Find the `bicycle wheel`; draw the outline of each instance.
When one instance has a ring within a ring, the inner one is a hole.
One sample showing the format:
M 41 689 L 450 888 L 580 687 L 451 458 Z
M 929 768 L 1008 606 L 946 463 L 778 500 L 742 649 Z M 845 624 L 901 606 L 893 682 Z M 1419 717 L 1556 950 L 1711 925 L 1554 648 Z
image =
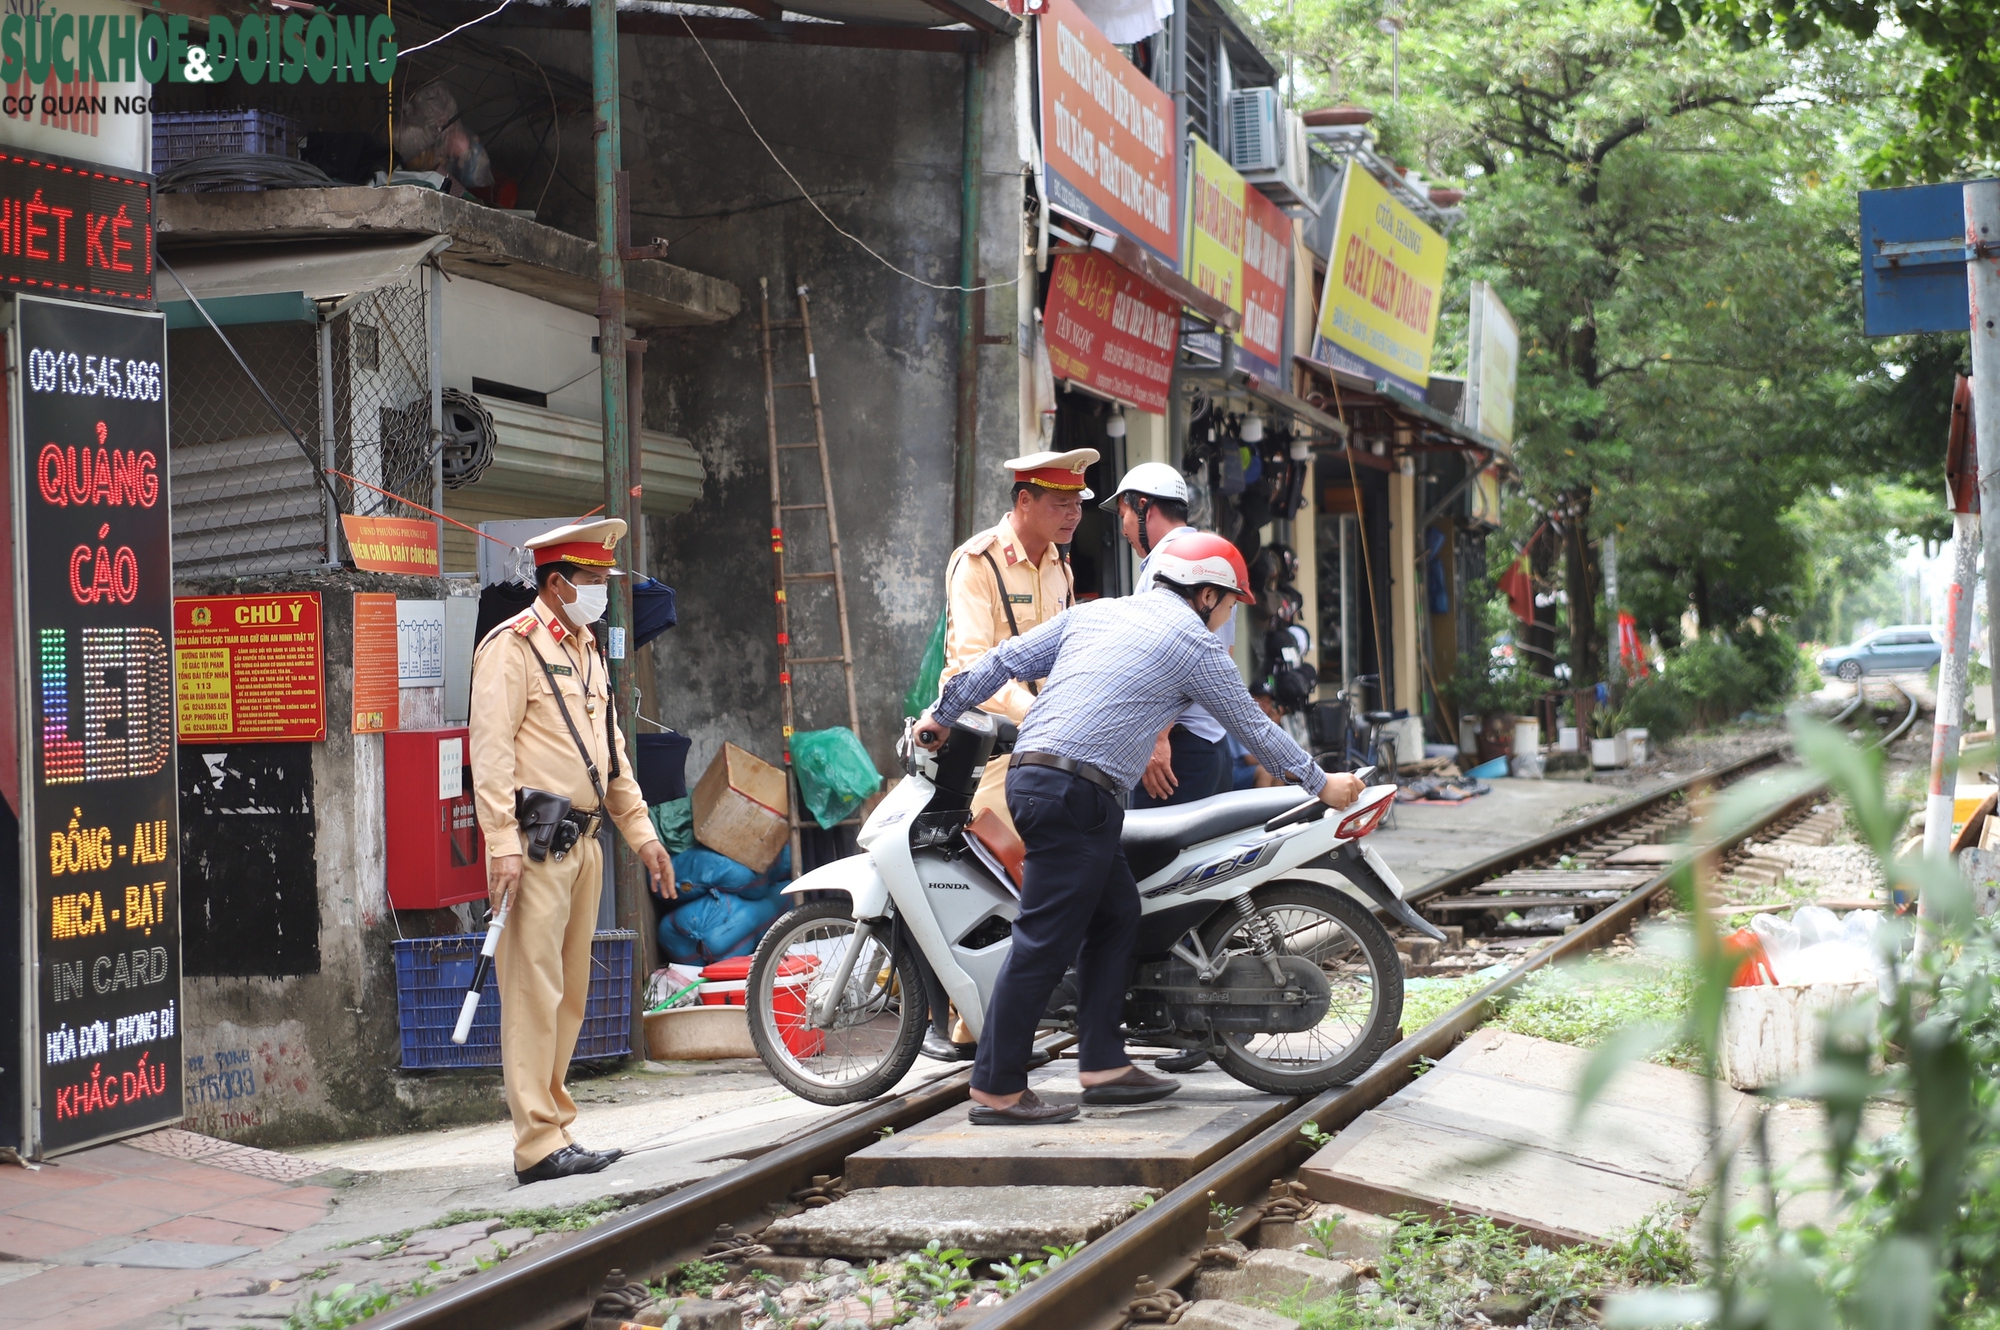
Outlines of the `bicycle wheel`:
M 1281 953 L 1310 959 L 1328 977 L 1332 996 L 1327 1012 L 1316 1027 L 1295 1033 L 1223 1034 L 1217 1060 L 1228 1073 L 1251 1087 L 1274 1094 L 1309 1095 L 1348 1082 L 1369 1068 L 1397 1039 L 1403 1007 L 1403 969 L 1391 937 L 1368 909 L 1338 888 L 1302 880 L 1280 880 L 1258 889 L 1251 898 L 1258 915 L 1273 926 Z M 1202 942 L 1211 956 L 1252 954 L 1244 920 L 1233 911 L 1220 912 L 1204 931 Z
M 760 1058 L 782 1084 L 802 1098 L 824 1105 L 848 1104 L 875 1097 L 898 1083 L 916 1061 L 927 1019 L 923 984 L 914 959 L 902 945 L 891 954 L 889 937 L 874 933 L 864 945 L 842 993 L 831 1026 L 821 1028 L 811 1020 L 831 985 L 857 925 L 844 901 L 821 901 L 805 905 L 778 919 L 757 948 L 748 977 L 746 997 L 751 1035 Z

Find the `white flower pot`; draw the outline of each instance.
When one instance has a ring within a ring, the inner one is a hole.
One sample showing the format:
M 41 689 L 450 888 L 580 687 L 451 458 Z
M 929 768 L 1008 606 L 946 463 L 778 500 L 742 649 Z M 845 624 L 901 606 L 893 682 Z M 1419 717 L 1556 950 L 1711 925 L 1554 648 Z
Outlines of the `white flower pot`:
M 1597 739 L 1591 740 L 1591 756 L 1593 767 L 1601 769 L 1615 768 L 1624 764 L 1620 760 L 1618 739 Z

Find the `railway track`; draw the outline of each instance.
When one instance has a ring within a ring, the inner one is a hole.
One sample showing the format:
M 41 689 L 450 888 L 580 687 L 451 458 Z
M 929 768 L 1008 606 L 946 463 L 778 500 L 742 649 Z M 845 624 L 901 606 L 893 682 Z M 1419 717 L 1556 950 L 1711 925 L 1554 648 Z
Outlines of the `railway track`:
M 1538 970 L 1605 945 L 1646 916 L 1679 867 L 1662 864 L 1610 901 L 1590 899 L 1597 912 L 1522 957 L 1511 970 L 1395 1046 L 1356 1081 L 1310 1100 L 1277 1099 L 1248 1125 L 1248 1137 L 1222 1157 L 978 1320 L 980 1330 L 1114 1329 L 1124 1325 L 1139 1281 L 1168 1290 L 1195 1271 L 1210 1223 L 1210 1197 L 1242 1209 L 1228 1231 L 1239 1238 L 1258 1224 L 1271 1179 L 1290 1176 L 1307 1156 L 1300 1128 L 1336 1131 L 1410 1082 L 1421 1059 L 1440 1059 L 1458 1040 L 1489 1018 L 1498 999 Z M 573 1236 L 384 1313 L 370 1321 L 371 1330 L 555 1330 L 580 1324 L 609 1271 L 617 1268 L 632 1278 L 659 1277 L 683 1262 L 703 1258 L 722 1224 L 746 1234 L 794 1197 L 843 1174 L 847 1157 L 876 1142 L 887 1129 L 903 1131 L 967 1100 L 968 1069 L 940 1076 L 916 1090 L 852 1108 L 734 1167 Z M 1518 845 L 1411 892 L 1411 902 L 1430 912 L 1443 902 L 1477 898 L 1480 886 L 1569 859 L 1588 864 L 1684 823 L 1690 795 L 1732 783 L 1783 761 L 1788 745 L 1778 744 Z M 1772 835 L 1805 817 L 1824 791 L 1817 786 L 1775 805 L 1728 840 L 1706 843 L 1699 852 L 1725 864 L 1746 840 Z M 1875 742 L 1892 743 L 1915 724 L 1918 702 L 1906 692 L 1907 713 Z M 1868 700 L 1864 691 L 1835 720 L 1852 722 Z M 1067 1037 L 1042 1045 L 1059 1050 Z

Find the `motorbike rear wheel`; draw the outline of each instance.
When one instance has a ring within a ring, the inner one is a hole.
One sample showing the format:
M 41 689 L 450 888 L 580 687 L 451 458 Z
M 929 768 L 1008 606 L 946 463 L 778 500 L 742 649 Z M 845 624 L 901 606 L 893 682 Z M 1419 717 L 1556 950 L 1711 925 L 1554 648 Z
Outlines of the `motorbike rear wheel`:
M 815 1025 L 810 1018 L 824 996 L 857 925 L 844 901 L 819 901 L 799 907 L 773 924 L 756 950 L 748 976 L 746 998 L 751 1038 L 763 1063 L 785 1087 L 806 1100 L 823 1105 L 842 1105 L 870 1099 L 892 1088 L 914 1066 L 928 1018 L 921 975 L 905 941 L 892 945 L 890 936 L 877 932 L 864 944 L 828 1029 Z
M 1328 1011 L 1316 1027 L 1295 1033 L 1221 1034 L 1216 1059 L 1231 1076 L 1256 1089 L 1272 1094 L 1311 1095 L 1350 1081 L 1373 1065 L 1399 1036 L 1405 976 L 1391 936 L 1367 907 L 1337 888 L 1306 880 L 1279 880 L 1259 888 L 1251 898 L 1258 916 L 1275 927 L 1281 953 L 1310 959 L 1325 973 L 1333 992 Z M 1210 955 L 1254 954 L 1245 922 L 1235 911 L 1220 911 L 1202 932 L 1202 942 Z

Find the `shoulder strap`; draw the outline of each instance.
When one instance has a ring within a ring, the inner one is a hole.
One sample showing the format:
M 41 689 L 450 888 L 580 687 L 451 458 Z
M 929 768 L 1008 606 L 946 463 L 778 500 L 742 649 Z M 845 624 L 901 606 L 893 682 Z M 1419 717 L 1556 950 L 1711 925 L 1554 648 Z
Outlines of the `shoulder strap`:
M 594 762 L 563 698 L 560 687 L 551 682 L 551 691 L 560 712 L 582 759 L 599 802 L 600 808 L 604 806 L 606 796 L 599 770 Z M 523 639 L 544 670 L 545 679 L 552 678 L 549 663 L 529 637 Z M 615 765 L 616 760 L 615 751 L 612 759 Z M 614 765 L 614 780 L 617 773 Z
M 1018 637 L 1020 634 L 1016 617 L 1012 609 L 1008 591 L 998 565 L 989 550 L 981 550 L 980 554 L 991 570 L 1010 632 L 1010 637 Z M 1024 681 L 1026 687 L 1032 696 L 1040 696 L 1038 687 L 1033 681 Z

